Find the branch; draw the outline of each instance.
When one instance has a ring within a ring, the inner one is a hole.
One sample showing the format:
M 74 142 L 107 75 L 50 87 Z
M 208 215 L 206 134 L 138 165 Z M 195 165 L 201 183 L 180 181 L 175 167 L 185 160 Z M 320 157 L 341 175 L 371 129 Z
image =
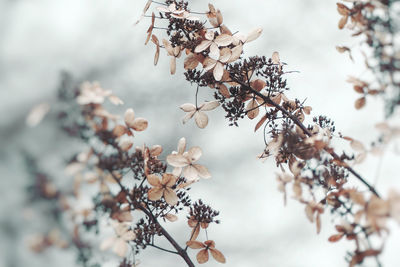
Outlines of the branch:
M 242 87 L 243 88 L 260 97 L 267 103 L 272 105 L 279 110 L 289 118 L 299 127 L 300 127 L 305 134 L 310 137 L 312 134 L 305 126 L 297 117 L 293 115 L 281 106 L 272 101 L 269 97 L 264 95 L 241 81 L 232 77 L 231 77 L 233 81 L 241 85 Z M 360 181 L 375 195 L 380 198 L 379 194 L 378 193 L 373 186 L 372 186 L 359 174 L 352 168 L 346 164 L 344 167 L 351 173 Z M 324 150 L 329 153 L 333 158 L 341 161 L 340 157 L 333 151 L 334 150 L 330 151 Z

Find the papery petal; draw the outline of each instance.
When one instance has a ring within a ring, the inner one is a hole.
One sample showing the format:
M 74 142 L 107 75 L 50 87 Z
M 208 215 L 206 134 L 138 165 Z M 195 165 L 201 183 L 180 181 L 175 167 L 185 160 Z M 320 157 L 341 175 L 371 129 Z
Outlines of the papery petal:
M 215 34 L 215 32 L 211 30 L 210 30 L 206 32 L 205 37 L 206 39 L 211 41 L 214 40 Z
M 213 59 L 216 60 L 218 60 L 220 56 L 220 51 L 217 45 L 213 42 L 214 43 L 211 43 L 210 47 L 210 51 L 208 56 Z
M 202 155 L 202 151 L 200 147 L 196 146 L 195 146 L 191 148 L 187 151 L 187 153 L 186 157 L 188 158 L 190 162 L 194 162 L 198 160 L 201 156 Z
M 163 149 L 162 146 L 158 145 L 154 145 L 150 150 L 150 154 L 154 157 L 158 156 L 162 153 Z
M 208 250 L 212 253 L 211 254 L 215 260 L 221 263 L 225 263 L 226 261 L 226 260 L 224 256 L 219 250 L 212 248 L 211 248 Z
M 220 105 L 218 101 L 211 101 L 209 102 L 205 102 L 203 106 L 199 109 L 202 111 L 209 111 L 214 109 Z
M 177 145 L 178 153 L 179 154 L 183 154 L 184 150 L 185 152 L 186 146 L 186 140 L 183 136 L 178 142 L 178 147 Z
M 197 55 L 193 54 L 187 56 L 184 61 L 184 69 L 188 70 L 195 69 L 198 65 L 199 63 Z
M 183 171 L 183 175 L 187 180 L 192 181 L 196 180 L 198 177 L 198 172 L 196 168 L 195 168 L 191 165 L 187 166 Z
M 204 40 L 197 46 L 196 47 L 194 51 L 195 53 L 199 53 L 207 49 L 212 43 L 212 41 L 210 40 Z
M 181 175 L 182 169 L 181 167 L 175 167 L 172 172 L 172 174 L 178 177 Z
M 166 188 L 164 191 L 164 198 L 167 203 L 172 206 L 176 205 L 178 203 L 179 199 L 176 194 L 175 191 L 169 188 Z
M 170 62 L 170 71 L 171 75 L 174 75 L 176 71 L 176 59 L 175 57 L 171 57 Z
M 248 103 L 246 107 L 247 115 L 249 119 L 254 119 L 259 113 L 258 103 L 253 99 Z
M 208 250 L 204 249 L 200 250 L 196 257 L 197 261 L 201 264 L 207 262 L 209 258 L 209 255 Z
M 189 160 L 182 155 L 180 154 L 171 154 L 167 156 L 167 161 L 171 166 L 178 167 L 184 167 L 188 165 L 189 164 Z
M 198 249 L 205 248 L 205 245 L 201 242 L 193 240 L 189 241 L 188 242 L 187 240 L 186 245 L 189 247 L 193 249 Z
M 163 188 L 159 187 L 153 187 L 155 188 L 151 188 L 148 192 L 148 199 L 154 201 L 161 199 L 161 198 L 163 194 L 163 190 L 164 192 Z
M 214 41 L 214 43 L 215 43 L 219 46 L 227 46 L 231 44 L 233 40 L 233 37 L 227 34 L 222 34 L 218 36 L 217 36 Z
M 243 50 L 243 46 L 244 45 L 240 44 L 236 46 L 232 49 L 231 50 L 231 54 L 232 52 L 231 56 L 228 61 L 229 63 L 235 61 L 240 58 L 241 55 Z
M 232 54 L 231 49 L 227 48 L 224 48 L 220 50 L 220 54 L 219 61 L 223 63 L 229 62 L 228 61 L 231 57 Z
M 214 68 L 213 73 L 214 77 L 216 81 L 220 81 L 223 75 L 224 68 L 222 64 L 223 63 L 217 62 Z
M 211 70 L 212 69 L 216 66 L 217 62 L 216 60 L 209 57 L 207 57 L 203 62 L 203 67 L 205 71 Z
M 150 185 L 158 187 L 161 186 L 161 182 L 158 176 L 154 174 L 151 174 L 147 176 L 147 181 L 148 181 Z
M 197 170 L 199 176 L 202 178 L 206 179 L 211 178 L 211 175 L 206 167 L 202 165 L 196 164 L 191 165 Z
M 193 117 L 196 112 L 197 114 L 197 111 L 194 111 L 187 113 L 183 119 L 182 121 L 183 123 L 184 124 Z
M 161 184 L 165 185 L 169 187 L 171 187 L 176 184 L 177 177 L 176 177 L 172 174 L 168 173 L 164 173 L 166 174 L 163 174 Z
M 136 118 L 133 122 L 131 126 L 130 127 L 134 129 L 136 131 L 144 131 L 148 126 L 148 121 L 146 119 L 142 118 Z
M 250 42 L 258 38 L 261 34 L 263 30 L 262 28 L 258 28 L 253 30 L 248 34 L 246 41 L 246 43 Z
M 171 222 L 174 222 L 178 220 L 178 216 L 177 216 L 173 214 L 169 213 L 165 215 L 164 218 Z
M 199 111 L 197 112 L 196 112 L 194 116 L 197 126 L 202 129 L 206 127 L 208 123 L 208 116 L 203 112 Z
M 124 120 L 126 124 L 128 127 L 132 127 L 134 121 L 135 115 L 134 110 L 132 108 L 128 108 L 130 109 L 127 109 L 124 116 Z
M 167 52 L 170 56 L 174 56 L 174 53 L 173 48 L 171 44 L 168 40 L 164 39 L 162 41 Z
M 190 103 L 186 103 L 180 106 L 180 108 L 185 112 L 191 112 L 196 110 L 196 106 Z
M 113 248 L 113 252 L 119 256 L 121 257 L 125 257 L 128 250 L 128 245 L 123 239 L 119 238 L 115 243 L 114 247 Z
M 29 113 L 26 119 L 26 124 L 31 127 L 37 126 L 43 119 L 45 116 L 50 110 L 50 106 L 49 104 L 45 102 L 46 103 L 42 103 L 34 107 Z

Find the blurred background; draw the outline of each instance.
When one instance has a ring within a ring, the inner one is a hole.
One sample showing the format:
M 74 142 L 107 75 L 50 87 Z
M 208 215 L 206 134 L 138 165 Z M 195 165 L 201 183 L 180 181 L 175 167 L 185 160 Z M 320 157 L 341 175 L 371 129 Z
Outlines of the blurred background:
M 210 120 L 208 127 L 202 130 L 196 127 L 193 120 L 183 126 L 181 119 L 184 114 L 178 107 L 185 102 L 194 102 L 195 89 L 183 79 L 182 59 L 174 76 L 169 75 L 169 60 L 162 50 L 158 66 L 153 65 L 154 45 L 143 46 L 149 21 L 144 18 L 138 26 L 132 26 L 141 13 L 146 0 L 82 0 L 0 0 L 0 176 L 0 195 L 0 267 L 37 266 L 76 266 L 76 256 L 72 251 L 48 250 L 39 255 L 30 251 L 26 241 L 28 236 L 46 228 L 46 216 L 41 215 L 40 208 L 29 204 L 27 189 L 32 182 L 26 166 L 27 154 L 35 159 L 39 167 L 57 179 L 57 184 L 72 182 L 64 173 L 65 164 L 72 154 L 82 149 L 82 144 L 67 137 L 56 126 L 55 102 L 63 71 L 68 72 L 75 82 L 98 80 L 105 89 L 110 89 L 126 103 L 113 111 L 122 114 L 126 108 L 134 108 L 138 116 L 148 118 L 149 126 L 145 133 L 136 134 L 135 145 L 159 144 L 164 146 L 164 156 L 174 150 L 180 137 L 186 137 L 189 146 L 199 145 L 203 150 L 203 155 L 199 162 L 207 166 L 214 178 L 202 181 L 192 189 L 193 199 L 202 198 L 220 213 L 221 224 L 211 227 L 208 234 L 227 258 L 227 266 L 334 267 L 347 265 L 343 256 L 352 245 L 344 241 L 334 244 L 326 240 L 334 231 L 332 222 L 335 218 L 326 213 L 323 218 L 321 234 L 316 235 L 315 225 L 310 224 L 305 215 L 303 206 L 289 198 L 288 205 L 284 208 L 282 195 L 277 189 L 275 174 L 278 170 L 270 159 L 263 163 L 255 158 L 263 149 L 262 133 L 253 133 L 255 121 L 242 120 L 237 127 L 229 127 L 221 109 L 208 112 Z M 224 22 L 232 31 L 246 32 L 261 26 L 264 31 L 258 40 L 247 45 L 246 55 L 271 55 L 273 51 L 279 51 L 282 60 L 288 64 L 287 70 L 299 71 L 287 75 L 290 91 L 289 96 L 304 99 L 313 107 L 312 115 L 326 115 L 335 121 L 337 131 L 368 144 L 379 136 L 373 125 L 384 120 L 383 103 L 369 99 L 366 108 L 356 112 L 353 104 L 357 96 L 346 80 L 348 75 L 363 75 L 364 66 L 351 62 L 348 56 L 337 52 L 335 45 L 357 46 L 357 40 L 351 39 L 348 32 L 337 30 L 338 16 L 334 0 L 293 0 L 243 1 L 217 0 L 213 4 L 223 12 Z M 357 169 L 384 194 L 392 187 L 400 190 L 396 165 L 399 160 L 397 147 L 393 144 L 381 160 L 370 157 Z M 138 256 L 142 266 L 186 266 L 174 256 L 149 248 Z M 393 224 L 382 258 L 384 266 L 398 266 L 400 237 L 398 225 Z M 50 104 L 50 111 L 41 124 L 33 128 L 26 126 L 25 119 L 32 107 L 43 102 Z M 188 230 L 183 216 L 181 222 L 166 226 L 184 243 Z M 193 11 L 207 11 L 207 1 L 189 0 Z M 107 266 L 115 266 L 115 256 L 106 253 L 102 255 Z M 201 90 L 199 99 L 212 100 L 212 90 Z M 215 261 L 211 260 L 203 266 L 216 266 Z M 347 149 L 342 143 L 338 143 L 338 148 Z M 374 266 L 374 262 L 367 262 L 365 266 Z

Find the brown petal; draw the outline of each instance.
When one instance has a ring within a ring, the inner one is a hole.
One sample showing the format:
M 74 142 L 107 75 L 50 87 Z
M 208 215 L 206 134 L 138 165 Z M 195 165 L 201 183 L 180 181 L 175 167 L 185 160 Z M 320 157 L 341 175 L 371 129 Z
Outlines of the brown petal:
M 212 41 L 208 40 L 204 40 L 197 46 L 196 47 L 194 51 L 195 53 L 199 53 L 207 49 L 212 43 Z
M 184 61 L 184 69 L 189 70 L 194 69 L 198 66 L 199 62 L 196 54 L 192 54 L 188 56 L 187 56 Z
M 247 114 L 247 115 L 249 119 L 254 119 L 259 113 L 258 103 L 253 99 L 247 104 L 246 108 Z
M 210 250 L 211 254 L 215 260 L 221 263 L 225 263 L 226 261 L 225 257 L 224 256 L 219 250 L 212 248 L 208 249 Z
M 255 127 L 254 132 L 255 132 L 263 125 L 267 118 L 267 117 L 265 114 L 258 122 Z
M 176 205 L 178 203 L 179 199 L 177 196 L 177 195 L 174 190 L 170 189 L 171 188 L 166 188 L 164 191 L 164 198 L 167 203 L 172 206 Z
M 170 71 L 171 75 L 174 75 L 176 71 L 176 59 L 175 57 L 171 57 L 170 62 Z
M 216 60 L 209 57 L 207 57 L 203 62 L 203 67 L 205 71 L 211 70 L 212 69 L 216 66 L 217 62 Z
M 131 127 L 132 128 L 136 131 L 144 131 L 148 126 L 148 121 L 146 119 L 142 118 L 136 118 L 133 122 L 133 123 Z
M 219 89 L 220 94 L 226 98 L 230 98 L 231 96 L 228 89 L 224 84 L 219 84 L 217 88 Z
M 153 187 L 155 188 L 151 188 L 148 192 L 148 199 L 154 201 L 161 199 L 162 196 L 164 191 L 163 188 L 159 187 Z
M 161 185 L 161 184 L 160 180 L 158 176 L 154 174 L 149 175 L 147 176 L 147 180 L 149 183 L 151 185 L 156 187 L 160 187 Z
M 266 86 L 266 82 L 260 79 L 255 79 L 257 80 L 252 81 L 250 84 L 252 88 L 259 92 Z
M 162 41 L 166 50 L 167 50 L 167 52 L 170 56 L 174 56 L 174 53 L 173 48 L 171 44 L 168 40 L 164 39 Z
M 201 242 L 193 240 L 189 241 L 188 242 L 187 240 L 186 245 L 189 247 L 193 249 L 196 249 L 205 248 L 205 245 Z
M 356 109 L 360 109 L 365 106 L 366 102 L 366 98 L 364 97 L 362 97 L 356 100 L 354 105 Z
M 112 132 L 112 133 L 115 137 L 119 137 L 123 135 L 128 132 L 128 130 L 125 126 L 121 125 L 116 125 Z
M 196 257 L 198 262 L 198 263 L 202 264 L 208 261 L 209 258 L 209 254 L 207 249 L 204 249 L 200 250 Z
M 162 184 L 167 186 L 170 187 L 174 186 L 176 182 L 177 178 L 178 177 L 176 177 L 172 174 L 168 173 L 164 173 L 162 177 L 163 177 L 161 183 Z
M 344 16 L 339 20 L 338 27 L 339 29 L 343 29 L 345 25 L 346 25 L 348 20 L 348 16 Z
M 345 234 L 341 233 L 339 234 L 333 235 L 329 237 L 328 241 L 331 242 L 336 242 L 340 240 L 344 235 Z

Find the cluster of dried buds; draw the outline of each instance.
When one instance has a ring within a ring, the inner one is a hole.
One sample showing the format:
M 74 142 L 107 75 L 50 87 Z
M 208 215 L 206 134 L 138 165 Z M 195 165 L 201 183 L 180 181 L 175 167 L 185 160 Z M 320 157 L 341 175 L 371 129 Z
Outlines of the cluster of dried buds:
M 50 182 L 40 180 L 34 189 L 44 198 L 63 199 L 63 213 L 73 221 L 73 240 L 69 243 L 59 238 L 55 231 L 31 239 L 31 248 L 39 252 L 50 246 L 66 247 L 73 245 L 81 249 L 93 247 L 90 243 L 82 240 L 79 233 L 93 227 L 102 232 L 111 226 L 115 232 L 100 242 L 100 250 L 111 250 L 122 259 L 121 266 L 131 266 L 135 262 L 134 257 L 142 249 L 152 247 L 180 255 L 189 267 L 194 265 L 187 252 L 188 247 L 195 249 L 202 248 L 197 257 L 198 261 L 202 263 L 208 260 L 209 251 L 218 262 L 225 263 L 225 258 L 221 252 L 215 248 L 215 242 L 211 240 L 199 241 L 201 229 L 205 229 L 212 223 L 220 223 L 214 218 L 220 214 L 201 201 L 193 202 L 188 194 L 189 187 L 203 178 L 211 178 L 208 168 L 197 163 L 202 154 L 201 148 L 197 146 L 186 149 L 186 138 L 179 139 L 178 149 L 162 159 L 163 148 L 159 145 L 134 147 L 134 133 L 146 130 L 148 123 L 145 118 L 136 117 L 133 109 L 127 109 L 122 119 L 106 110 L 103 103 L 108 98 L 112 104 L 123 105 L 122 101 L 108 90 L 104 90 L 98 83 L 84 82 L 75 93 L 77 103 L 81 109 L 81 115 L 78 121 L 82 125 L 77 135 L 85 141 L 89 147 L 75 156 L 66 167 L 66 173 L 74 178 L 73 195 L 60 190 L 49 188 Z M 186 249 L 178 244 L 171 233 L 166 230 L 167 224 L 180 220 L 179 215 L 185 209 L 187 213 L 188 232 Z M 166 249 L 157 244 L 158 236 L 165 238 L 175 250 Z
M 398 41 L 399 30 L 398 11 L 400 5 L 397 1 L 375 0 L 369 0 L 365 1 L 357 0 L 342 0 L 348 3 L 337 3 L 337 9 L 341 17 L 339 21 L 339 29 L 348 28 L 353 32 L 352 36 L 361 37 L 361 51 L 365 58 L 365 64 L 367 69 L 372 73 L 375 78 L 369 82 L 352 77 L 348 81 L 353 84 L 355 92 L 363 95 L 355 102 L 356 109 L 364 106 L 366 101 L 366 96 L 372 96 L 379 95 L 383 96 L 386 102 L 386 115 L 389 117 L 400 103 L 400 80 L 398 77 L 400 73 L 400 44 Z M 337 48 L 340 53 L 348 52 L 352 60 L 352 50 L 344 45 Z
M 372 235 L 384 242 L 383 234 L 386 230 L 386 221 L 390 218 L 398 219 L 399 196 L 395 193 L 386 200 L 382 199 L 373 187 L 352 168 L 352 164 L 361 162 L 368 152 L 361 143 L 349 137 L 339 136 L 350 142 L 351 147 L 359 154 L 355 157 L 343 153 L 337 154 L 331 144 L 335 131 L 334 122 L 323 116 L 313 117 L 313 124 L 304 124 L 310 120 L 305 117 L 311 113 L 312 108 L 297 99 L 289 99 L 284 93 L 288 89 L 284 77 L 284 64 L 276 51 L 270 58 L 258 57 L 243 58 L 244 45 L 256 39 L 261 35 L 262 29 L 258 28 L 245 35 L 233 32 L 225 25 L 221 11 L 209 4 L 207 12 L 191 12 L 186 1 L 177 1 L 167 0 L 164 4 L 149 0 L 143 12 L 144 17 L 152 4 L 157 6 L 158 14 L 152 13 L 150 26 L 147 32 L 147 40 L 151 39 L 156 46 L 155 65 L 158 61 L 162 47 L 171 57 L 171 75 L 176 73 L 176 60 L 180 55 L 185 54 L 183 65 L 186 80 L 197 85 L 196 94 L 196 104 L 182 104 L 181 109 L 187 113 L 184 119 L 184 123 L 194 116 L 199 128 L 207 127 L 208 117 L 202 112 L 218 107 L 218 103 L 222 106 L 231 125 L 238 125 L 237 121 L 245 117 L 251 120 L 259 117 L 254 130 L 263 129 L 265 148 L 258 158 L 273 156 L 282 173 L 278 175 L 279 190 L 283 192 L 286 203 L 286 185 L 291 184 L 293 192 L 293 197 L 305 205 L 305 212 L 309 220 L 316 225 L 318 233 L 321 227 L 320 215 L 327 209 L 339 215 L 343 224 L 336 228 L 344 230 L 329 239 L 336 242 L 343 236 L 355 241 L 354 251 L 350 253 L 350 266 L 362 263 L 366 257 L 374 257 L 380 265 L 378 257 L 382 248 L 376 249 L 377 245 L 370 242 Z M 363 10 L 376 7 L 364 1 L 351 1 L 355 7 L 350 8 L 338 3 L 339 13 L 343 16 L 338 27 L 343 28 L 351 20 L 354 28 L 364 29 L 369 27 L 368 21 L 363 15 Z M 375 89 L 360 80 L 354 79 L 352 81 L 358 92 L 364 94 L 356 103 L 356 108 L 361 108 L 365 103 L 365 94 L 378 94 L 380 89 Z M 214 88 L 214 100 L 197 106 L 199 88 Z M 348 185 L 349 179 L 357 179 L 368 189 L 366 192 Z M 164 32 L 163 45 L 159 43 L 160 34 L 154 34 L 154 28 Z M 191 14 L 203 14 L 205 18 L 193 18 Z M 201 248 L 207 245 L 195 243 L 196 248 Z M 192 222 L 194 236 L 197 229 Z M 347 51 L 345 47 L 338 50 Z

